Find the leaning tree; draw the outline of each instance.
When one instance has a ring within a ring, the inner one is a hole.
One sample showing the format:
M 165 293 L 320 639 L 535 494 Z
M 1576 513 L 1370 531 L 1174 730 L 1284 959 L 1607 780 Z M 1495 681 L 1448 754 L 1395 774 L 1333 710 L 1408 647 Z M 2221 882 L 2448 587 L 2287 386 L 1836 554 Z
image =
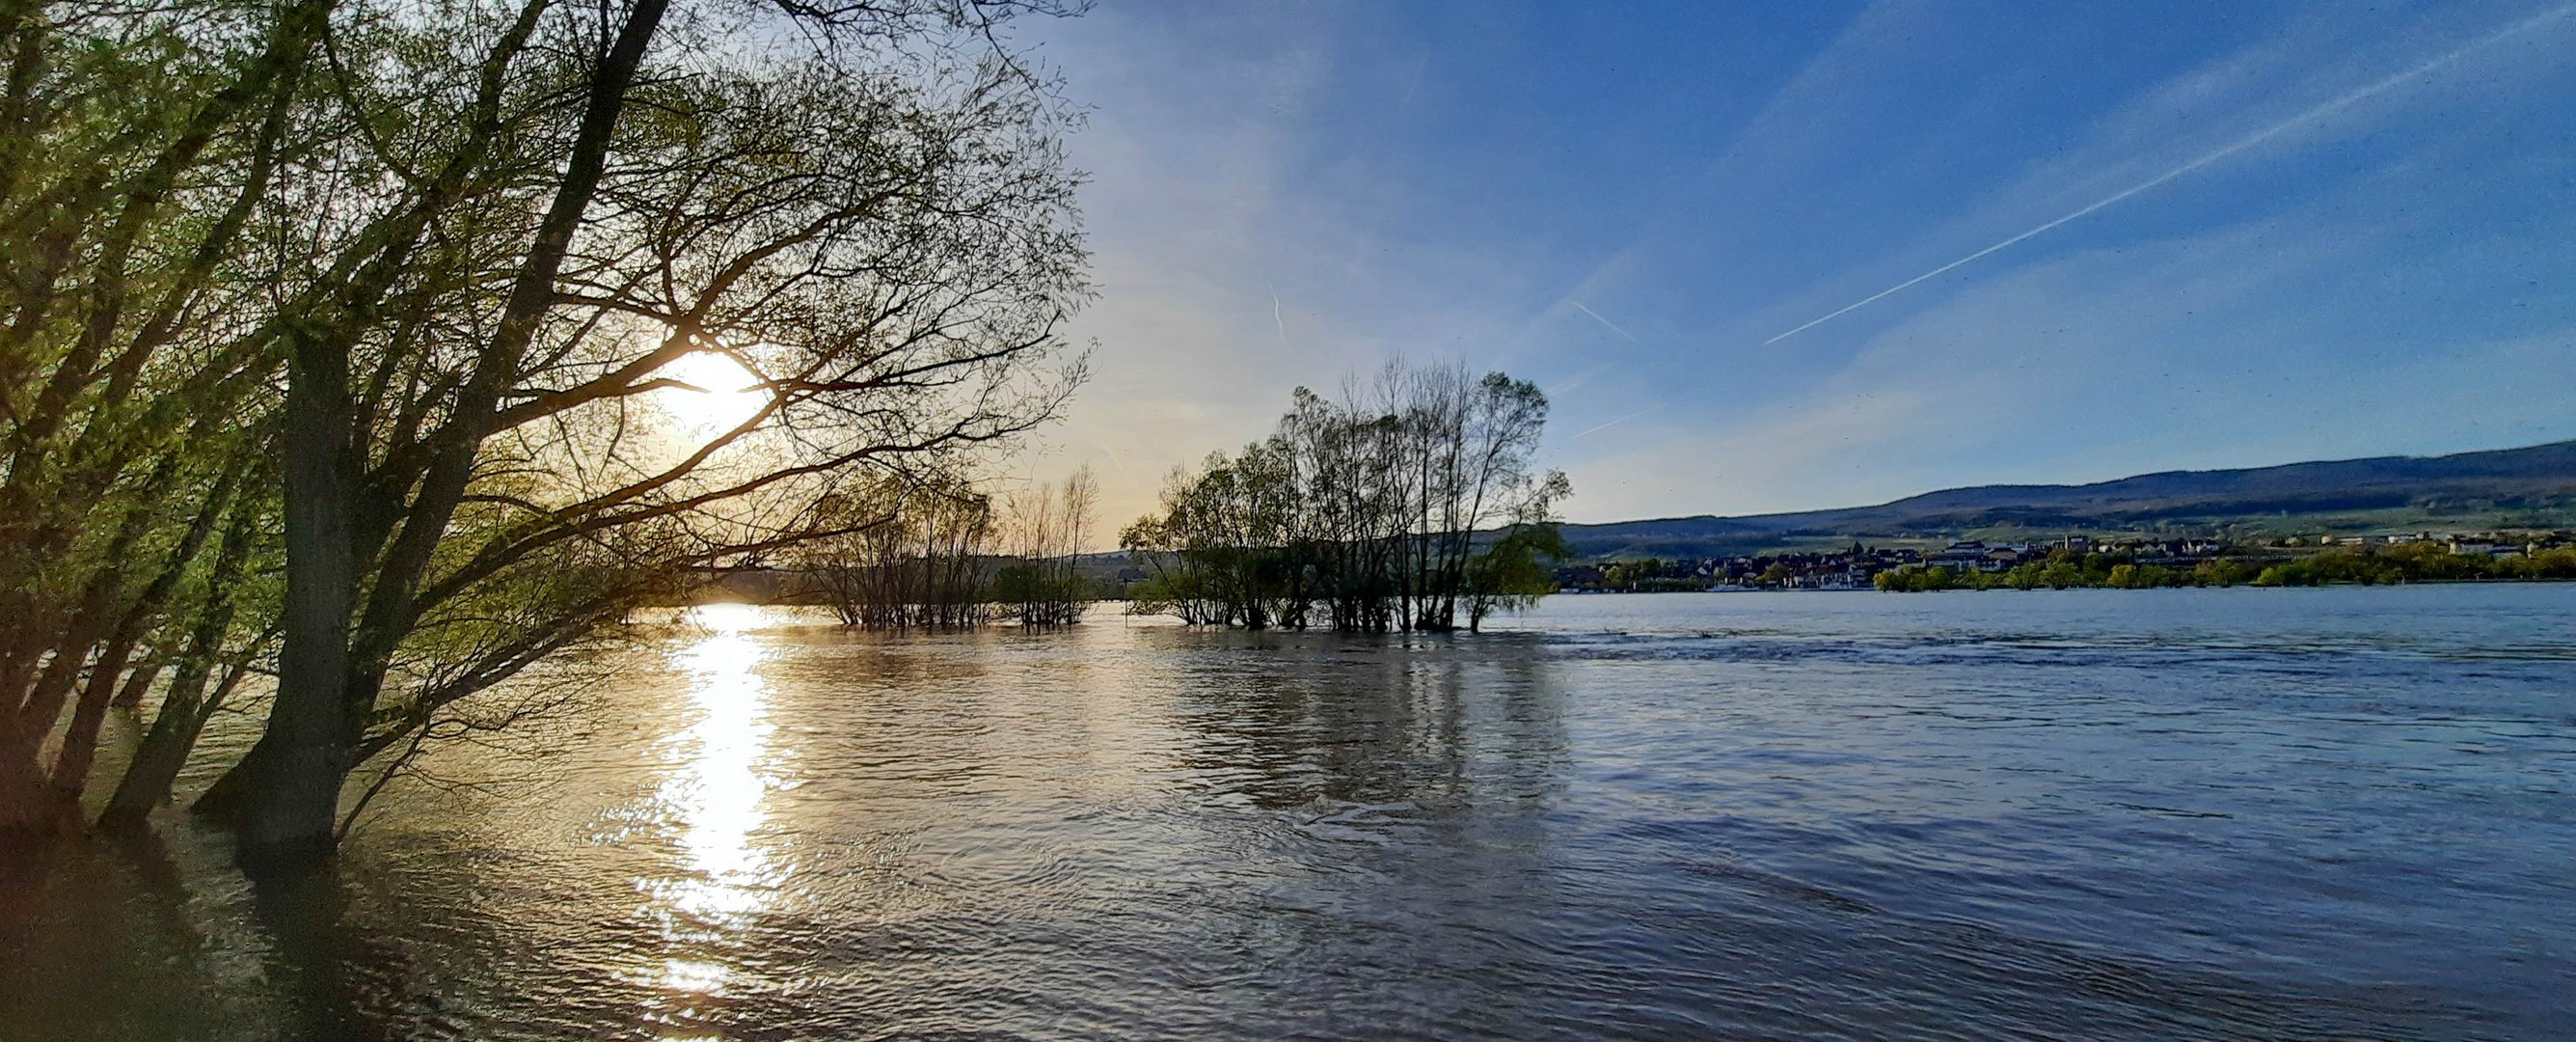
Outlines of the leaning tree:
M 630 608 L 713 566 L 752 563 L 856 523 L 816 507 L 843 485 L 970 455 L 1050 417 L 1081 375 L 1057 331 L 1088 291 L 1055 85 L 1006 45 L 1005 19 L 1046 3 L 878 0 L 863 4 L 322 0 L 277 4 L 178 0 L 147 6 L 0 4 L 0 40 L 13 64 L 0 101 L 0 233 L 10 245 L 0 359 L 8 374 L 0 577 L 25 619 L 0 654 L 0 785 L 37 785 L 36 747 L 118 685 L 172 662 L 171 739 L 192 738 L 208 700 L 274 639 L 275 692 L 261 740 L 199 805 L 233 822 L 252 867 L 306 868 L 332 849 L 348 776 L 546 656 L 591 640 Z M 283 575 L 274 604 L 218 578 Z

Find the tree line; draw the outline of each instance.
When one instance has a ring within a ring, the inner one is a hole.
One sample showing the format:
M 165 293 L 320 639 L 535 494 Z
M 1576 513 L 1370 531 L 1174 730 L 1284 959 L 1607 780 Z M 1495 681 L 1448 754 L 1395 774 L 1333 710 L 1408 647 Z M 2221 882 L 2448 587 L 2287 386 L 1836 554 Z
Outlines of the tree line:
M 1132 611 L 1174 614 L 1192 624 L 1301 628 L 1319 625 L 1358 632 L 1473 630 L 1496 611 L 1525 607 L 1553 587 L 1552 562 L 1569 553 L 1553 520 L 1554 505 L 1571 491 L 1564 474 L 1533 465 L 1549 404 L 1536 385 L 1497 373 L 1476 377 L 1462 364 L 1395 365 L 1366 380 L 1348 380 L 1337 400 L 1298 387 L 1272 435 L 1231 455 L 1219 453 L 1169 476 L 1158 509 L 1123 529 L 1119 541 L 1151 576 L 1130 590 Z
M 1925 592 L 1955 589 L 2119 588 L 2130 589 L 2250 585 L 2269 587 L 2348 584 L 2371 585 L 2435 582 L 2576 580 L 2576 549 L 2550 549 L 2528 557 L 2454 553 L 2440 544 L 2418 544 L 2358 551 L 2330 551 L 2286 559 L 2211 558 L 2185 568 L 2133 561 L 2119 555 L 2055 552 L 2048 561 L 2025 563 L 1999 573 L 1934 567 L 1891 570 L 1874 576 L 1878 590 L 1895 592 Z
M 320 865 L 348 827 L 352 774 L 372 793 L 428 736 L 503 725 L 521 715 L 503 683 L 543 657 L 614 638 L 631 607 L 683 595 L 692 575 L 785 558 L 821 541 L 881 532 L 865 503 L 889 481 L 931 485 L 1053 414 L 1083 374 L 1056 330 L 1089 293 L 1057 86 L 1006 44 L 1005 24 L 1048 0 L 876 0 L 863 4 L 517 0 L 427 6 L 381 0 L 159 0 L 142 4 L 0 0 L 0 540 L 0 829 L 52 829 L 80 807 L 108 712 L 150 705 L 151 722 L 99 825 L 131 829 L 162 802 L 212 713 L 262 711 L 262 738 L 195 806 L 233 829 L 246 868 L 294 872 Z M 698 389 L 679 374 L 709 358 L 743 369 L 757 407 L 709 432 L 672 419 Z M 923 523 L 926 546 L 972 537 L 964 511 Z
M 991 494 L 953 475 L 892 476 L 828 499 L 822 509 L 842 519 L 832 525 L 838 533 L 808 542 L 790 560 L 848 628 L 888 631 L 971 629 L 1001 621 L 1045 629 L 1078 623 L 1101 592 L 1077 567 L 1096 509 L 1097 483 L 1087 466 L 1057 485 L 1042 485 L 997 507 Z

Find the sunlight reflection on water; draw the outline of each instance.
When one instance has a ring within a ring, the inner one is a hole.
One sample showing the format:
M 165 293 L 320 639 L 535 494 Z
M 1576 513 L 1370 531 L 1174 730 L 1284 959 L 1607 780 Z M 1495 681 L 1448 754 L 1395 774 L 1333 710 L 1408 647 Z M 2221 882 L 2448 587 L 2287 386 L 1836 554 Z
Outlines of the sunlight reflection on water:
M 677 822 L 685 876 L 637 879 L 637 888 L 651 899 L 645 914 L 658 922 L 668 953 L 650 983 L 677 997 L 724 995 L 733 969 L 705 949 L 722 946 L 770 902 L 774 883 L 767 852 L 753 840 L 766 818 L 763 802 L 772 780 L 761 771 L 774 727 L 766 721 L 769 688 L 758 672 L 768 652 L 751 633 L 766 621 L 765 611 L 757 606 L 722 604 L 694 608 L 688 616 L 706 635 L 672 652 L 672 664 L 687 678 L 697 722 L 664 742 L 661 755 L 676 768 L 651 799 Z
M 639 624 L 648 648 L 565 733 L 546 799 L 402 792 L 347 855 L 350 903 L 321 943 L 278 955 L 261 920 L 227 910 L 228 847 L 211 835 L 185 895 L 140 898 L 112 872 L 67 869 L 0 885 L 0 964 L 66 968 L 0 976 L 0 1038 L 277 1042 L 280 1037 L 795 1041 L 840 1038 L 1499 1038 L 2576 1039 L 2576 907 L 2563 899 L 2576 850 L 2573 585 L 2367 589 L 1561 597 L 1486 634 L 1435 639 L 1212 631 L 1103 618 L 1060 633 L 845 635 L 818 613 L 721 605 Z M 461 742 L 437 753 L 450 775 L 527 770 L 506 752 Z M 280 1012 L 314 1011 L 369 1030 L 280 1031 Z

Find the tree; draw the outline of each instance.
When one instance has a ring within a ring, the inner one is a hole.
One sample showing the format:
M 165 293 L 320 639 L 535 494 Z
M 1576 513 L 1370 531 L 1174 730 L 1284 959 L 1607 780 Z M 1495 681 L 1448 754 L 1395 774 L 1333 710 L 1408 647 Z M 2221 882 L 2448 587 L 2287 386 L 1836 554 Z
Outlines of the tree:
M 589 8 L 532 3 L 485 26 L 490 42 L 461 66 L 442 65 L 444 47 L 390 81 L 341 86 L 349 119 L 397 190 L 359 201 L 333 262 L 279 322 L 288 375 L 285 469 L 287 596 L 278 691 L 265 735 L 243 766 L 249 791 L 241 832 L 245 861 L 299 868 L 328 852 L 341 785 L 358 758 L 555 649 L 575 644 L 691 567 L 745 564 L 834 532 L 810 508 L 840 482 L 1005 439 L 1052 414 L 1079 372 L 1045 370 L 1058 324 L 1083 293 L 1067 175 L 1051 140 L 1052 95 L 1007 59 L 932 67 L 929 79 L 852 74 L 851 57 L 926 41 L 990 8 L 896 3 L 804 18 L 825 50 L 715 8 L 691 13 L 732 32 L 664 31 L 664 0 Z M 751 376 L 752 407 L 738 421 L 681 438 L 645 422 L 660 393 L 691 390 L 669 370 L 696 357 L 724 359 Z M 415 640 L 488 615 L 472 606 L 537 590 L 545 609 L 443 649 L 466 659 L 433 671 L 404 668 Z M 396 114 L 429 102 L 468 113 L 462 133 L 409 135 Z M 387 705 L 389 677 L 449 676 Z M 392 24 L 386 34 L 476 38 L 453 28 Z M 562 37 L 596 42 L 575 49 L 535 46 Z
M 1055 91 L 998 43 L 993 21 L 1042 4 L 907 0 L 846 7 L 547 3 L 429 9 L 363 0 L 253 6 L 182 0 L 133 12 L 59 3 L 0 8 L 0 247 L 0 536 L 0 605 L 16 623 L 0 643 L 0 825 L 23 823 L 83 779 L 106 701 L 170 680 L 154 733 L 183 746 L 276 633 L 277 690 L 262 741 L 201 805 L 238 823 L 246 864 L 307 867 L 332 846 L 345 778 L 549 654 L 593 640 L 630 608 L 712 569 L 756 564 L 851 525 L 820 507 L 840 488 L 952 467 L 1049 417 L 1082 375 L 1054 331 L 1087 292 Z M 709 365 L 742 373 L 744 407 L 711 424 L 686 421 Z M 284 574 L 273 627 L 238 617 L 267 607 L 210 578 L 256 573 L 274 559 Z M 167 791 L 159 748 L 135 792 Z M 37 756 L 51 735 L 62 739 L 50 778 Z
M 1009 541 L 1012 560 L 995 576 L 996 596 L 1024 626 L 1057 627 L 1078 623 L 1092 601 L 1089 584 L 1078 570 L 1079 558 L 1092 524 L 1097 500 L 1097 481 L 1086 465 L 1057 486 L 1042 486 L 1013 502 Z
M 243 234 L 277 193 L 277 173 L 303 146 L 287 134 L 332 5 L 303 0 L 253 9 L 190 4 L 112 9 L 65 3 L 0 5 L 0 51 L 10 72 L 0 104 L 0 609 L 12 622 L 0 645 L 0 827 L 31 827 L 76 804 L 108 702 L 140 687 L 122 676 L 129 663 L 170 655 L 174 623 L 204 591 L 205 548 L 245 484 L 243 462 L 264 451 L 267 382 L 276 368 L 255 337 L 267 277 L 302 262 L 291 241 L 275 249 L 243 249 Z M 50 771 L 37 758 L 49 736 L 60 736 Z
M 994 540 L 994 512 L 989 498 L 960 477 L 933 475 L 894 475 L 872 484 L 833 493 L 816 506 L 825 527 L 837 533 L 807 542 L 791 557 L 819 587 L 847 627 L 884 630 L 973 628 L 992 618 L 985 564 Z
M 1487 532 L 1545 524 L 1570 487 L 1562 475 L 1531 466 L 1548 406 L 1536 386 L 1497 373 L 1473 379 L 1462 366 L 1387 367 L 1373 383 L 1349 382 L 1339 403 L 1298 388 L 1274 436 L 1171 476 L 1158 511 L 1123 529 L 1120 542 L 1158 575 L 1131 607 L 1170 608 L 1190 622 L 1305 628 L 1318 609 L 1331 626 L 1350 631 L 1453 630 L 1464 600 L 1471 626 L 1480 618 L 1472 570 Z M 1498 592 L 1486 611 L 1524 595 Z
M 1556 591 L 1555 564 L 1574 555 L 1572 548 L 1564 539 L 1560 526 L 1552 522 L 1540 521 L 1513 525 L 1470 560 L 1467 571 L 1468 629 L 1476 632 L 1487 617 L 1498 611 L 1522 611 L 1534 606 L 1543 595 Z

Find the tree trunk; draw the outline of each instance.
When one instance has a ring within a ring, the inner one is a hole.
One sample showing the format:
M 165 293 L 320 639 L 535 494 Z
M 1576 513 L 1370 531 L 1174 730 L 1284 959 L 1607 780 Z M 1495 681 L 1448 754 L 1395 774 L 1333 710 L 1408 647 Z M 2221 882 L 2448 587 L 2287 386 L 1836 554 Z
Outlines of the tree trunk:
M 12 751 L 0 750 L 0 834 L 38 831 L 46 822 L 50 802 L 47 798 L 43 772 L 33 753 L 22 755 Z
M 84 608 L 83 617 L 77 620 L 38 676 L 29 695 L 5 731 L 0 731 L 0 755 L 34 762 L 57 721 L 97 643 L 101 628 L 88 621 L 97 614 Z
M 50 826 L 57 803 L 52 798 L 41 758 L 42 748 L 89 654 L 86 642 L 75 651 L 59 651 L 39 677 L 29 705 L 20 708 L 17 718 L 0 730 L 0 831 L 40 830 Z
M 228 768 L 191 803 L 189 811 L 212 824 L 238 831 L 245 822 L 257 777 L 277 746 L 264 734 L 241 759 Z
M 55 758 L 50 778 L 55 800 L 76 807 L 95 759 L 99 735 L 109 703 L 134 647 L 131 637 L 120 637 L 101 653 L 81 691 L 72 718 Z
M 286 591 L 281 620 L 284 635 L 275 697 L 262 740 L 235 773 L 256 766 L 239 825 L 237 858 L 253 874 L 299 874 L 319 867 L 331 851 L 339 791 L 347 772 L 346 746 L 354 729 L 348 715 L 351 613 L 357 597 L 354 508 L 357 493 L 346 352 L 304 338 L 295 344 L 282 434 Z
M 360 730 L 391 656 L 421 609 L 413 594 L 469 481 L 480 444 L 490 433 L 494 404 L 512 379 L 554 296 L 557 272 L 600 181 L 622 103 L 667 6 L 667 0 L 639 0 L 590 77 L 582 119 L 565 171 L 489 343 L 454 404 L 455 417 L 432 439 L 438 445 L 410 503 L 398 505 L 402 526 L 374 572 L 363 628 L 353 627 L 362 558 L 356 514 L 361 486 L 361 436 L 352 399 L 349 349 L 339 331 L 319 321 L 290 335 L 284 458 L 287 582 L 277 691 L 263 739 L 238 769 L 250 786 L 237 842 L 237 861 L 259 876 L 301 875 L 322 867 L 334 845 L 340 791 L 352 766 Z
M 140 826 L 152 809 L 169 800 L 171 787 L 209 716 L 243 676 L 263 637 L 241 651 L 211 698 L 201 698 L 211 671 L 222 652 L 237 609 L 233 594 L 257 536 L 253 509 L 239 508 L 228 525 L 212 571 L 209 596 L 198 607 L 185 650 L 151 728 L 143 738 L 101 821 L 103 828 L 118 829 Z M 237 822 L 238 805 L 222 816 Z
M 203 697 L 211 662 L 193 658 L 174 679 L 168 695 L 98 822 L 102 829 L 111 832 L 139 832 L 153 810 L 168 801 L 174 784 L 206 722 L 247 672 L 247 663 L 234 663 L 211 697 Z
M 136 667 L 110 703 L 114 707 L 122 709 L 133 709 L 138 708 L 165 665 L 158 657 L 149 657 L 145 663 Z

